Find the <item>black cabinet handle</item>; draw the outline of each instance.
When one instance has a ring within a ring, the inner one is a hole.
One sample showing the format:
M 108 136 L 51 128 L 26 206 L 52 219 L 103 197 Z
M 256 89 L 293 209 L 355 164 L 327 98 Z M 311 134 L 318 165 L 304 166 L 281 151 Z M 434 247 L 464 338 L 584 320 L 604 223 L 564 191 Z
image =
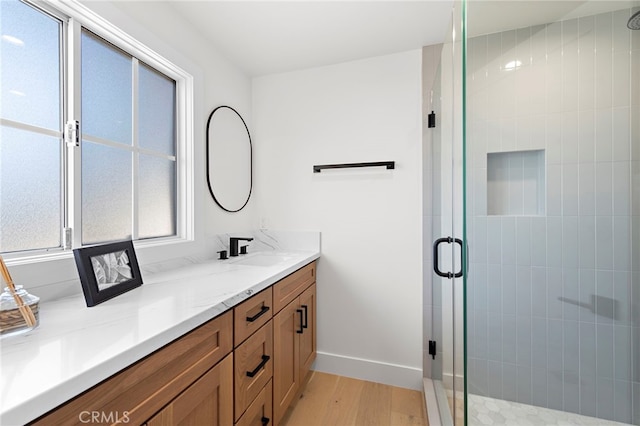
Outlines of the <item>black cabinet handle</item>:
M 265 365 L 270 359 L 270 356 L 266 355 L 262 355 L 262 360 L 258 366 L 252 371 L 247 371 L 246 374 L 249 377 L 254 377 Z
M 263 416 L 261 419 L 262 424 L 263 426 L 267 426 L 269 423 L 270 419 L 266 417 Z
M 256 321 L 256 320 L 267 312 L 268 312 L 270 308 L 267 306 L 263 306 L 259 312 L 255 315 L 251 317 L 246 317 L 246 321 L 248 322 L 252 322 Z
M 301 305 L 301 306 L 304 310 L 304 319 L 302 327 L 303 328 L 305 329 L 308 328 L 308 306 L 306 305 Z
M 304 327 L 303 322 L 303 310 L 301 309 L 296 309 L 296 312 L 300 314 L 300 329 L 295 332 L 298 334 L 302 334 L 303 332 Z

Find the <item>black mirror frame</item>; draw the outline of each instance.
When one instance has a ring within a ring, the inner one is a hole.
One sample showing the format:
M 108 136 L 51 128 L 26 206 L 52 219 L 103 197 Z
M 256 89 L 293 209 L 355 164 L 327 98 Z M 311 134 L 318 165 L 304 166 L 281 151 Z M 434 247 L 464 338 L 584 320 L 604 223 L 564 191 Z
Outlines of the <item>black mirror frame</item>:
M 207 121 L 206 132 L 206 176 L 208 188 L 211 195 L 216 204 L 225 211 L 232 213 L 238 212 L 244 208 L 248 203 L 252 194 L 253 178 L 253 152 L 251 136 L 245 121 L 239 113 L 233 108 L 229 106 L 223 105 L 215 108 L 211 113 Z M 220 201 L 216 197 L 212 188 L 210 174 L 210 162 L 209 158 L 210 150 L 210 144 L 211 142 L 209 136 L 210 126 L 214 113 L 221 108 L 227 108 L 234 112 L 241 120 L 246 130 L 249 141 L 250 153 L 250 186 L 248 195 L 246 200 L 242 206 L 235 210 L 231 210 L 222 205 Z

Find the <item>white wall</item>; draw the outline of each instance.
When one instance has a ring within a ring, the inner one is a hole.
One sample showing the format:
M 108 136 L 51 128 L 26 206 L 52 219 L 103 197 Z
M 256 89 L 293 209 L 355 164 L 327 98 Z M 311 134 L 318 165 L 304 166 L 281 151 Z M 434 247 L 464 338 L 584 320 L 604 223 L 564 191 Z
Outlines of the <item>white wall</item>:
M 262 224 L 275 229 L 316 229 L 322 231 L 322 253 L 318 273 L 318 358 L 316 369 L 380 382 L 416 388 L 421 387 L 422 305 L 422 245 L 421 50 L 402 53 L 319 68 L 256 78 L 253 82 L 253 115 L 256 156 L 256 194 Z M 396 170 L 380 168 L 312 173 L 312 165 L 387 160 L 396 161 Z
M 209 237 L 217 234 L 254 229 L 258 227 L 255 198 L 241 212 L 233 214 L 225 212 L 216 205 L 208 192 L 205 176 L 205 132 L 207 117 L 216 106 L 227 105 L 234 107 L 244 118 L 251 131 L 251 80 L 219 54 L 213 46 L 180 17 L 170 5 L 164 2 L 119 2 L 85 1 L 84 5 L 119 28 L 193 75 L 195 98 L 194 112 L 195 206 L 195 241 L 160 247 L 137 249 L 140 264 L 159 262 L 180 255 L 216 256 Z M 9 262 L 14 280 L 45 300 L 81 291 L 74 260 L 70 257 L 66 259 L 33 264 L 19 265 Z

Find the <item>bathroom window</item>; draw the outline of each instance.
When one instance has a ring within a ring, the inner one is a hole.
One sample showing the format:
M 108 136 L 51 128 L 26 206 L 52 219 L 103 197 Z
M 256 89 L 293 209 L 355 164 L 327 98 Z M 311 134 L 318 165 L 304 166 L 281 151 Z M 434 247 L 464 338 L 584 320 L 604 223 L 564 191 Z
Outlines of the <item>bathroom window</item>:
M 15 1 L 2 1 L 0 17 L 0 64 L 1 91 L 0 124 L 0 252 L 60 247 L 64 210 L 63 200 L 62 97 L 62 21 L 58 18 Z
M 190 239 L 192 208 L 188 195 L 191 191 L 191 125 L 192 79 L 188 74 L 76 3 L 57 4 L 56 9 L 14 0 L 4 0 L 0 3 L 2 105 L 0 117 L 0 252 L 29 252 L 37 257 L 81 246 L 131 238 L 143 245 Z
M 85 29 L 82 33 L 81 93 L 82 103 L 82 171 L 81 176 L 82 244 L 89 244 L 129 238 L 133 235 L 134 239 L 173 236 L 176 231 L 175 221 L 176 137 L 175 115 L 176 95 L 175 81 L 152 68 Z

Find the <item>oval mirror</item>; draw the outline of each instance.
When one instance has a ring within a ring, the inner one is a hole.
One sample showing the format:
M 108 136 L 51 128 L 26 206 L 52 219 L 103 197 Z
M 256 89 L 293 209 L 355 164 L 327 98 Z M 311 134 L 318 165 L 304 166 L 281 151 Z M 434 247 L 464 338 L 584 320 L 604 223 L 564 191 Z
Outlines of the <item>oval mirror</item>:
M 207 125 L 206 156 L 206 169 L 208 188 L 215 202 L 224 210 L 230 212 L 240 211 L 248 203 L 252 190 L 252 146 L 250 134 L 247 125 L 239 113 L 234 109 L 228 106 L 219 106 L 213 110 L 208 119 Z

